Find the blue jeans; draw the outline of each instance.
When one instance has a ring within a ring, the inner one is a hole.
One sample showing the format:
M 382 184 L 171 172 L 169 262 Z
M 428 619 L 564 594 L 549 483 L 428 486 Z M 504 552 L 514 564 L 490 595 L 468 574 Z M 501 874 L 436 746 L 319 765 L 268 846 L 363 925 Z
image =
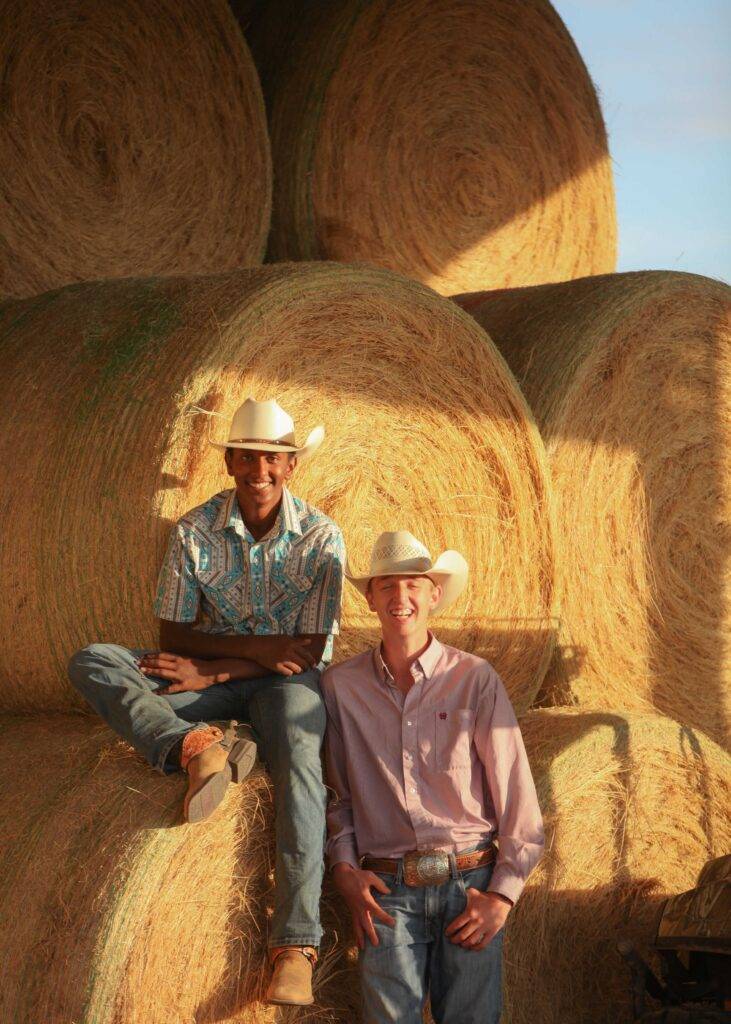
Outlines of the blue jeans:
M 378 904 L 397 920 L 394 928 L 373 919 L 380 945 L 373 947 L 366 938 L 366 948 L 360 952 L 359 960 L 364 1004 L 364 1024 L 421 1024 L 423 1007 L 429 991 L 435 1024 L 498 1024 L 501 1011 L 501 969 L 503 930 L 498 933 L 483 951 L 473 952 L 451 943 L 444 933 L 446 926 L 466 908 L 466 887 L 486 891 L 493 869 L 491 864 L 463 872 L 438 886 L 410 888 L 393 875 L 379 874 L 392 891 L 387 895 L 371 890 Z
M 269 946 L 298 945 L 318 946 L 322 934 L 319 918 L 319 903 L 323 871 L 326 797 L 319 754 L 325 730 L 325 712 L 319 686 L 320 671 L 315 669 L 287 678 L 277 674 L 217 684 L 203 691 L 161 695 L 156 692 L 168 684 L 165 680 L 147 677 L 138 670 L 136 659 L 142 653 L 111 644 L 94 644 L 74 654 L 69 664 L 69 676 L 74 686 L 114 731 L 134 747 L 153 766 L 164 773 L 172 770 L 166 763 L 170 751 L 186 733 L 209 721 L 232 719 L 251 723 L 261 756 L 271 775 L 275 798 L 276 872 L 275 906 L 269 936 Z

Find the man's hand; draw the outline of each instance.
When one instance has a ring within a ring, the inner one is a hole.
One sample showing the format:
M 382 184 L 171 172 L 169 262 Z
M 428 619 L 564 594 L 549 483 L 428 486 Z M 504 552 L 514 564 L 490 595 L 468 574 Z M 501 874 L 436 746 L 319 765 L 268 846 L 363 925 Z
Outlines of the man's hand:
M 256 636 L 256 644 L 254 658 L 259 664 L 275 672 L 285 676 L 291 676 L 308 670 L 318 664 L 311 649 L 312 640 L 308 638 L 279 635 Z
M 371 887 L 386 895 L 392 890 L 373 872 L 354 868 L 349 864 L 343 862 L 335 865 L 333 869 L 334 882 L 338 890 L 345 900 L 351 913 L 357 944 L 360 949 L 364 949 L 366 935 L 373 946 L 380 944 L 373 925 L 373 916 L 393 928 L 395 920 L 378 905 L 371 892 Z
M 467 897 L 467 906 L 464 912 L 454 919 L 445 929 L 445 933 L 453 943 L 473 951 L 483 950 L 503 926 L 512 906 L 497 894 L 490 892 L 482 892 L 469 886 L 466 891 Z
M 227 681 L 230 675 L 216 671 L 216 662 L 199 659 L 186 658 L 169 652 L 157 652 L 142 656 L 139 663 L 140 670 L 146 675 L 158 677 L 171 681 L 168 686 L 157 691 L 160 694 L 170 694 L 187 691 L 199 691 L 207 688 L 216 683 Z

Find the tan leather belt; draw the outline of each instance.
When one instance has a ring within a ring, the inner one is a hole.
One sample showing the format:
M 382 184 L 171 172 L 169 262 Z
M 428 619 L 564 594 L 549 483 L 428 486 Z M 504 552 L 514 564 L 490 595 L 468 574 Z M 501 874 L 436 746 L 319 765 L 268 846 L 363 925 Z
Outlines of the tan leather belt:
M 396 875 L 400 864 L 403 864 L 403 879 L 406 885 L 415 887 L 440 884 L 451 878 L 450 854 L 445 850 L 425 850 L 423 851 L 410 851 L 401 859 L 392 859 L 365 857 L 361 859 L 361 868 L 371 871 Z M 486 865 L 494 861 L 496 853 L 494 844 L 487 848 L 467 853 L 455 854 L 456 869 L 462 871 Z

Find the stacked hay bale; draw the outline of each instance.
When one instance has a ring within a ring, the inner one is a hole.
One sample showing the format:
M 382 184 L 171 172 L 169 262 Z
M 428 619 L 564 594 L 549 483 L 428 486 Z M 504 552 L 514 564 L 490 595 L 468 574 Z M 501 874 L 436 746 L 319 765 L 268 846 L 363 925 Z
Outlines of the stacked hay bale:
M 555 496 L 557 537 L 556 582 L 563 633 L 562 656 L 552 667 L 545 685 L 544 698 L 552 704 L 575 703 L 591 709 L 658 710 L 728 745 L 731 716 L 731 430 L 731 288 L 687 273 L 647 272 L 600 277 L 543 287 L 457 297 L 490 334 L 518 378 L 548 445 Z
M 393 5 L 385 0 L 341 0 L 331 3 L 278 0 L 253 7 L 249 37 L 267 101 L 275 172 L 275 193 L 269 258 L 360 260 L 402 272 L 446 294 L 481 287 L 518 286 L 614 270 L 616 242 L 613 185 L 605 131 L 592 82 L 567 30 L 547 0 L 528 0 L 516 7 L 513 0 L 412 0 Z
M 620 712 L 547 709 L 532 711 L 520 721 L 546 823 L 546 853 L 507 922 L 505 953 L 506 1020 L 513 1024 L 581 1024 L 615 1024 L 632 1019 L 629 973 L 616 948 L 617 939 L 630 938 L 657 969 L 649 948 L 665 897 L 692 886 L 704 862 L 731 849 L 731 757 L 701 733 L 662 716 Z
M 120 5 L 109 0 L 0 0 L 0 61 L 3 67 L 3 101 L 0 107 L 0 221 L 0 296 L 26 296 L 78 280 L 152 274 L 209 273 L 262 262 L 269 224 L 271 199 L 271 166 L 265 114 L 259 83 L 247 46 L 225 0 L 193 0 L 183 5 L 170 0 L 134 0 Z
M 17 1024 L 88 1022 L 156 1024 L 209 1020 L 255 1024 L 274 1020 L 274 1009 L 266 1010 L 260 1002 L 266 979 L 266 918 L 272 895 L 272 800 L 266 776 L 260 771 L 243 786 L 233 787 L 223 809 L 202 828 L 179 824 L 183 780 L 156 775 L 105 728 L 72 716 L 0 720 L 0 844 L 4 852 L 0 896 L 2 919 L 13 924 L 0 937 L 5 983 L 0 988 L 0 1019 Z M 326 939 L 315 982 L 320 1023 L 354 1020 L 357 989 L 343 982 L 343 972 L 350 971 L 347 950 L 336 945 L 344 927 L 336 903 L 328 898 L 324 912 Z
M 503 674 L 517 709 L 526 709 L 536 695 L 552 652 L 552 548 L 543 447 L 531 415 L 503 361 L 472 318 L 428 289 L 383 271 L 322 263 L 258 268 L 210 278 L 140 280 L 86 284 L 0 305 L 0 328 L 4 341 L 0 444 L 3 495 L 0 541 L 8 585 L 0 597 L 2 632 L 0 708 L 25 711 L 67 706 L 73 698 L 64 673 L 71 652 L 93 640 L 113 640 L 133 646 L 155 645 L 157 628 L 150 605 L 171 522 L 228 483 L 220 451 L 207 444 L 210 419 L 191 410 L 194 405 L 229 415 L 248 394 L 262 399 L 275 393 L 303 432 L 322 420 L 328 436 L 319 454 L 296 471 L 295 490 L 342 525 L 353 566 L 364 566 L 375 535 L 397 522 L 426 540 L 435 552 L 453 546 L 473 562 L 472 586 L 437 624 L 444 640 L 487 655 Z M 375 640 L 375 621 L 351 587 L 346 589 L 340 658 Z

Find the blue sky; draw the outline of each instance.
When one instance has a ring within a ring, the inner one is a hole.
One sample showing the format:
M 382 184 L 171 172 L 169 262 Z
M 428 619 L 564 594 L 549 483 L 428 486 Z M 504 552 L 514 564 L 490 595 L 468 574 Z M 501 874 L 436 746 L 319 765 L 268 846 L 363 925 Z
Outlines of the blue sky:
M 575 40 L 599 93 L 613 158 L 619 222 L 619 270 L 654 269 L 683 270 L 731 281 L 731 0 L 552 0 Z

